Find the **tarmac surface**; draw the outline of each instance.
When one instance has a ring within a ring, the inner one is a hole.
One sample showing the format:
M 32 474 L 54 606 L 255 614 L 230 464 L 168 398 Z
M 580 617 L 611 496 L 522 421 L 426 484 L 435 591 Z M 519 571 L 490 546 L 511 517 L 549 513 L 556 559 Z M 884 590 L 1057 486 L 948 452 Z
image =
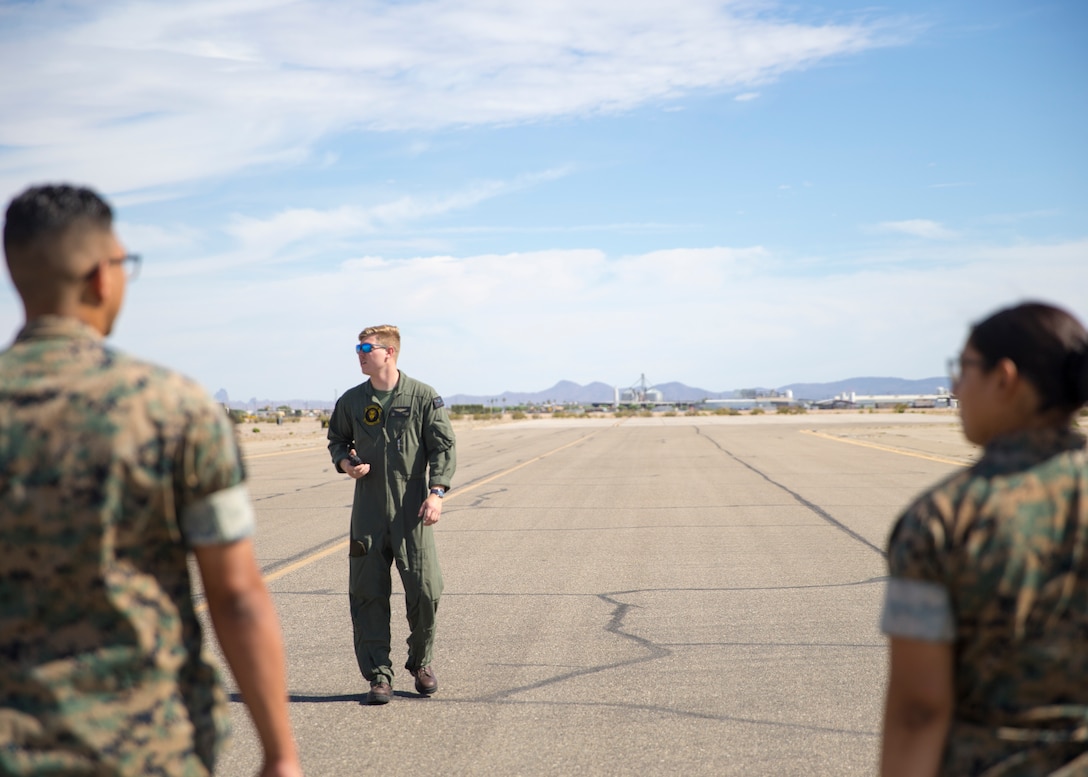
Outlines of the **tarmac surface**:
M 280 616 L 287 649 L 291 716 L 309 777 L 370 774 L 401 775 L 871 775 L 877 770 L 887 648 L 878 626 L 886 570 L 883 550 L 892 521 L 918 492 L 973 460 L 976 450 L 962 439 L 955 415 L 946 412 L 558 419 L 457 426 L 459 469 L 436 533 L 445 581 L 434 666 L 441 687 L 433 698 L 418 698 L 403 664 L 407 631 L 398 576 L 393 572 L 394 701 L 378 708 L 360 704 L 368 687 L 355 665 L 347 597 L 347 533 L 353 485 L 330 464 L 320 431 L 267 442 L 254 433 L 243 442 L 258 519 L 257 550 Z M 253 775 L 260 764 L 260 748 L 237 693 L 231 705 L 235 736 L 217 774 Z

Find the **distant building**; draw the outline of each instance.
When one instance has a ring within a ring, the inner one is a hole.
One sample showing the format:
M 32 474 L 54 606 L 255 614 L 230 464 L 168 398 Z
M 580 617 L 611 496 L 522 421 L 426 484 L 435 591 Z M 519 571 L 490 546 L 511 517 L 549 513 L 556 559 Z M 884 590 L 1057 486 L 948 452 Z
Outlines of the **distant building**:
M 705 399 L 701 402 L 702 406 L 708 409 L 723 408 L 730 408 L 738 410 L 744 410 L 756 408 L 772 409 L 776 410 L 781 407 L 804 406 L 804 402 L 796 400 L 790 390 L 783 391 L 747 389 L 736 392 L 739 396 L 731 398 L 713 399 Z
M 663 392 L 648 385 L 645 374 L 641 374 L 639 383 L 627 389 L 615 388 L 615 407 L 621 404 L 638 405 L 658 405 L 665 402 Z
M 822 400 L 812 403 L 813 407 L 819 409 L 838 409 L 893 408 L 903 406 L 914 408 L 949 408 L 957 406 L 956 398 L 943 387 L 937 387 L 934 394 L 861 395 L 854 392 L 846 392 L 829 399 Z

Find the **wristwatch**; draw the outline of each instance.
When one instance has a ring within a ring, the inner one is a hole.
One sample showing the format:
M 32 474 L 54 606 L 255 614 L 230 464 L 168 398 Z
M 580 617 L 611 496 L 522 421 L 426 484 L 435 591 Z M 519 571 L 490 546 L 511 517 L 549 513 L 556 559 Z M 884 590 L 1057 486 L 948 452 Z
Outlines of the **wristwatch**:
M 440 499 L 444 498 L 445 489 L 440 487 L 430 488 L 429 493 L 431 495 L 437 495 Z

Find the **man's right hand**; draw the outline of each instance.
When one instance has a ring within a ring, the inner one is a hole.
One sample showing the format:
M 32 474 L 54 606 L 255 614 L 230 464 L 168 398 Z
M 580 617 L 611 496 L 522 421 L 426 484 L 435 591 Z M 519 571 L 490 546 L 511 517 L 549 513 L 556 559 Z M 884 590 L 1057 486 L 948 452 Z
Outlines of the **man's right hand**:
M 352 458 L 358 461 L 357 455 L 355 451 L 351 450 L 348 457 L 341 459 L 339 463 L 341 470 L 354 479 L 358 479 L 363 477 L 370 472 L 370 465 L 366 463 L 352 464 Z

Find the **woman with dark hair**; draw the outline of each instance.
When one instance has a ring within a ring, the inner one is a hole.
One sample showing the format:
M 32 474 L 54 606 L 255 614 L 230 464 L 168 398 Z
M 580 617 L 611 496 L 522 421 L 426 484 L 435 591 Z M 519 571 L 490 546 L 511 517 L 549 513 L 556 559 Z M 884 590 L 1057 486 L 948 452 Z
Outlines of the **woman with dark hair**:
M 881 775 L 1017 775 L 1088 775 L 1088 455 L 1085 437 L 1074 428 L 1077 412 L 1088 400 L 1088 332 L 1071 314 L 1047 304 L 1027 303 L 1000 311 L 974 326 L 959 357 L 950 364 L 965 437 L 984 448 L 979 462 L 943 481 L 916 500 L 897 521 L 889 539 L 889 578 L 881 626 L 890 639 L 890 663 L 883 733 Z

